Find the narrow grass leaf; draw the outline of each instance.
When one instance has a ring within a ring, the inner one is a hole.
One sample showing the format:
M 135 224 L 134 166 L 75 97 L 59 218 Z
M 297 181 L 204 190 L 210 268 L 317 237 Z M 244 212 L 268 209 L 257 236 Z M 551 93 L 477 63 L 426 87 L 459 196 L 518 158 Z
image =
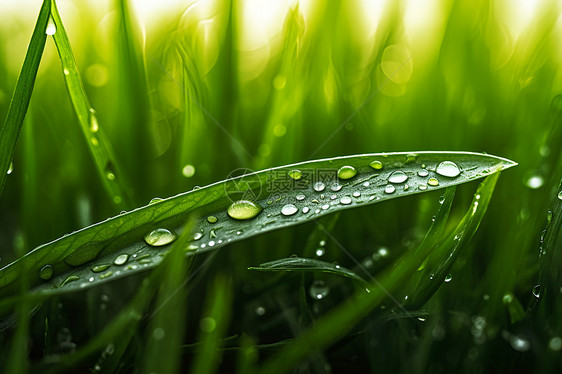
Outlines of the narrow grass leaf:
M 277 354 L 264 363 L 260 372 L 265 373 L 281 373 L 288 372 L 309 355 L 327 347 L 333 342 L 341 338 L 388 295 L 392 295 L 398 288 L 402 284 L 410 278 L 412 273 L 416 271 L 419 264 L 416 258 L 408 260 L 408 253 L 399 269 L 395 268 L 380 275 L 374 283 L 370 293 L 358 292 L 348 300 L 330 311 L 316 323 L 314 327 L 308 330 L 293 343 L 288 345 Z M 478 226 L 487 207 L 497 176 L 493 175 L 482 182 L 469 209 L 461 222 L 468 225 L 462 225 L 465 234 L 468 239 Z M 394 299 L 400 309 L 405 310 L 400 301 Z M 466 244 L 466 240 L 460 239 L 461 244 Z M 460 246 L 456 246 L 456 251 L 460 250 Z
M 31 38 L 24 61 L 10 104 L 6 118 L 0 130 L 0 197 L 3 190 L 13 157 L 17 141 L 29 104 L 34 85 L 47 37 L 46 30 L 51 10 L 51 0 L 44 0 L 40 10 L 36 25 Z
M 144 207 L 122 214 L 73 233 L 41 246 L 0 270 L 0 295 L 8 295 L 13 292 L 15 281 L 22 274 L 20 270 L 24 266 L 29 269 L 28 275 L 37 286 L 33 292 L 55 293 L 79 290 L 152 267 L 158 264 L 173 242 L 183 231 L 183 224 L 190 214 L 200 217 L 194 224 L 192 241 L 185 250 L 188 255 L 210 251 L 236 241 L 274 230 L 301 224 L 340 210 L 363 206 L 386 200 L 461 184 L 483 177 L 499 169 L 513 167 L 516 163 L 495 156 L 465 152 L 419 152 L 415 154 L 407 153 L 371 154 L 323 159 L 274 168 L 229 179 L 167 199 L 160 199 Z
M 94 160 L 100 180 L 116 207 L 126 207 L 129 194 L 125 175 L 116 159 L 115 155 L 109 140 L 99 122 L 95 111 L 91 105 L 81 79 L 76 63 L 70 42 L 57 9 L 55 1 L 52 0 L 51 14 L 56 30 L 53 37 L 62 65 L 64 78 L 72 104 L 89 150 Z
M 261 264 L 258 266 L 247 268 L 250 270 L 269 272 L 319 272 L 330 273 L 349 278 L 360 284 L 364 288 L 368 290 L 371 286 L 363 278 L 354 272 L 348 269 L 336 264 L 308 258 L 291 257 L 268 262 Z
M 227 328 L 230 316 L 232 294 L 227 279 L 223 276 L 217 276 L 213 285 L 210 286 L 207 299 L 207 303 L 203 317 L 200 321 L 200 325 L 201 335 L 200 334 L 201 345 L 197 353 L 190 372 L 201 374 L 210 374 L 215 372 L 219 365 L 222 353 L 220 349 L 223 338 Z

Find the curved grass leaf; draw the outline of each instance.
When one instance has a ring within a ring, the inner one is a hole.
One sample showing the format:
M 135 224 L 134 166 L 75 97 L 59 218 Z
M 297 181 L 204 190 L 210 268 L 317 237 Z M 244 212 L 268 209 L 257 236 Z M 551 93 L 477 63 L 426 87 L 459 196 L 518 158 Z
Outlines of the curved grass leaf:
M 307 272 L 321 272 L 334 274 L 349 278 L 359 283 L 365 289 L 369 290 L 370 286 L 363 278 L 354 272 L 348 269 L 335 264 L 314 259 L 294 257 L 289 258 L 284 258 L 261 264 L 255 267 L 249 267 L 248 270 L 253 270 L 271 272 L 290 272 L 294 271 Z
M 416 271 L 418 264 L 417 258 L 409 258 L 407 253 L 400 269 L 393 269 L 381 275 L 375 282 L 370 293 L 359 292 L 344 303 L 334 308 L 318 321 L 312 328 L 305 332 L 291 344 L 287 345 L 277 354 L 264 363 L 260 372 L 265 373 L 281 373 L 288 372 L 307 356 L 321 350 L 340 338 L 359 322 L 391 292 L 410 278 L 412 273 Z M 454 239 L 452 251 L 459 251 L 468 241 L 477 228 L 483 217 L 492 194 L 498 175 L 497 174 L 485 179 L 479 187 L 469 209 L 456 229 L 447 239 L 446 243 L 451 244 L 450 238 L 462 233 L 461 239 Z M 403 306 L 399 304 L 400 308 L 405 310 Z
M 155 229 L 165 229 L 180 235 L 188 214 L 200 217 L 194 224 L 195 235 L 185 250 L 188 255 L 209 251 L 233 242 L 274 230 L 300 224 L 340 210 L 363 206 L 386 200 L 465 183 L 485 176 L 497 170 L 509 168 L 517 164 L 509 160 L 491 155 L 466 152 L 419 152 L 415 154 L 406 153 L 369 154 L 339 157 L 299 163 L 265 170 L 229 179 L 157 202 L 103 221 L 41 246 L 0 270 L 0 295 L 17 294 L 15 284 L 19 276 L 29 276 L 37 287 L 31 292 L 56 293 L 77 290 L 153 267 L 159 263 L 171 244 L 156 246 L 148 245 L 144 238 Z M 233 201 L 253 201 L 259 209 L 255 210 L 256 216 L 248 219 L 233 219 L 226 213 Z M 450 169 L 444 171 L 438 167 L 445 161 L 453 163 L 458 167 L 458 174 Z M 22 268 L 29 269 L 28 273 L 21 272 Z
M 56 6 L 56 2 L 52 0 L 51 14 L 56 30 L 53 37 L 62 65 L 65 81 L 72 104 L 89 150 L 93 157 L 102 184 L 116 206 L 125 207 L 129 195 L 123 172 L 120 168 L 109 140 L 100 126 L 95 111 L 91 105 L 81 79 L 69 40 Z
M 10 168 L 17 141 L 30 100 L 47 37 L 46 30 L 51 9 L 51 4 L 50 0 L 44 0 L 40 10 L 37 22 L 30 41 L 21 71 L 16 85 L 4 124 L 0 129 L 0 196 L 1 196 L 8 172 Z

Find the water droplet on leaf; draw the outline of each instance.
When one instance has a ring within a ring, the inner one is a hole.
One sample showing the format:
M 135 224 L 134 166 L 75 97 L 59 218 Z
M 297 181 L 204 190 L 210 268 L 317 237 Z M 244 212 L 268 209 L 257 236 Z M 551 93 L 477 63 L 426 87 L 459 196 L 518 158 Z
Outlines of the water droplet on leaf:
M 397 184 L 405 182 L 408 178 L 408 176 L 402 171 L 399 170 L 394 172 L 389 176 L 388 181 L 388 182 Z
M 127 261 L 129 256 L 127 254 L 123 254 L 116 257 L 113 262 L 114 264 L 119 266 L 124 265 Z
M 385 188 L 385 193 L 390 194 L 395 192 L 395 188 L 394 186 L 389 184 Z
M 302 172 L 299 170 L 295 169 L 288 172 L 289 177 L 295 180 L 297 180 L 301 179 L 302 175 Z
M 452 178 L 456 177 L 460 174 L 460 170 L 459 168 L 454 162 L 450 161 L 443 161 L 438 165 L 436 169 L 436 173 L 443 176 Z
M 177 234 L 174 233 L 169 230 L 161 228 L 159 228 L 152 231 L 145 236 L 144 239 L 146 243 L 152 246 L 163 246 L 168 244 L 172 242 L 177 238 Z
M 218 220 L 219 219 L 215 216 L 211 216 L 213 215 L 207 217 L 207 221 L 212 224 L 216 223 Z
M 345 180 L 353 178 L 357 174 L 357 170 L 354 167 L 346 165 L 347 166 L 343 166 L 338 170 L 337 175 L 339 178 Z
M 298 212 L 298 208 L 295 205 L 291 204 L 286 204 L 286 205 L 282 207 L 281 212 L 283 215 L 288 216 L 293 215 Z
M 53 274 L 53 269 L 52 265 L 48 264 L 42 267 L 39 272 L 39 277 L 44 280 L 47 280 L 51 278 Z
M 340 203 L 346 205 L 347 205 L 351 204 L 352 200 L 351 197 L 347 196 L 345 196 L 341 198 Z
M 322 192 L 325 188 L 325 184 L 322 182 L 316 182 L 313 187 L 314 190 L 318 192 Z
M 380 161 L 376 160 L 374 161 L 373 161 L 369 164 L 373 169 L 378 170 L 382 169 L 383 168 L 383 164 Z
M 227 211 L 227 213 L 231 218 L 239 220 L 245 220 L 253 218 L 259 214 L 263 209 L 261 206 L 251 201 L 245 200 L 240 200 L 231 204 Z
M 439 181 L 435 178 L 431 178 L 428 180 L 428 184 L 431 186 L 437 186 L 439 185 Z

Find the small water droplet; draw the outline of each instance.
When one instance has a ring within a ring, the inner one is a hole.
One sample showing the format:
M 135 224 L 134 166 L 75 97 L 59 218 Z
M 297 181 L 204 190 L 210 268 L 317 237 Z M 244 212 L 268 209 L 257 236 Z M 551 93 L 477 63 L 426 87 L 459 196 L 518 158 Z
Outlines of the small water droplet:
M 514 298 L 513 294 L 509 293 L 507 293 L 502 297 L 502 301 L 504 304 L 508 304 L 512 303 Z
M 56 26 L 52 17 L 50 17 L 45 31 L 46 35 L 50 35 L 51 36 L 55 34 L 57 30 Z
M 296 196 L 296 200 L 301 201 L 305 199 L 307 197 L 302 193 L 298 193 Z
M 211 247 L 212 247 L 216 244 L 215 241 L 209 241 L 208 245 Z
M 39 277 L 44 280 L 47 280 L 51 278 L 53 274 L 53 269 L 52 265 L 48 264 L 42 267 L 39 272 Z
M 385 247 L 380 247 L 378 251 L 378 255 L 382 257 L 384 257 L 388 255 L 388 249 Z
M 352 200 L 351 197 L 347 196 L 345 196 L 341 198 L 340 201 L 341 204 L 347 205 L 351 204 Z
M 194 166 L 190 164 L 186 164 L 182 169 L 182 175 L 186 178 L 190 178 L 194 176 L 195 172 L 195 168 Z
M 207 217 L 207 222 L 211 223 L 212 224 L 216 223 L 217 221 L 218 223 L 218 218 L 215 216 L 212 215 Z
M 402 171 L 399 170 L 394 172 L 388 177 L 388 182 L 397 184 L 405 182 L 408 178 L 408 176 Z
M 445 277 L 444 281 L 447 283 L 451 282 L 452 278 L 452 276 L 453 275 L 449 274 Z
M 562 340 L 560 337 L 556 336 L 556 337 L 551 338 L 548 344 L 548 348 L 552 350 L 553 351 L 558 351 L 562 349 Z
M 91 271 L 96 273 L 105 271 L 106 270 L 111 266 L 108 264 L 104 264 L 100 265 L 92 266 Z
M 324 298 L 328 296 L 330 290 L 328 286 L 326 286 L 325 282 L 321 280 L 315 280 L 311 285 L 310 289 L 309 290 L 309 294 L 313 299 L 318 300 L 324 299 Z
M 510 334 L 508 340 L 514 350 L 521 352 L 525 352 L 529 350 L 530 348 L 530 342 L 526 339 L 520 336 Z
M 75 275 L 70 275 L 62 282 L 61 287 L 64 286 L 69 283 L 72 282 L 76 281 L 80 279 L 81 278 Z
M 540 292 L 541 286 L 538 284 L 536 285 L 532 288 L 532 293 L 536 298 L 540 298 Z
M 385 188 L 385 193 L 390 194 L 395 192 L 395 188 L 394 186 L 389 184 Z
M 299 170 L 295 169 L 288 172 L 289 177 L 295 180 L 297 180 L 301 179 L 302 175 L 302 172 Z
M 445 196 L 440 196 L 439 201 L 438 199 L 439 204 L 443 204 L 445 201 Z
M 88 279 L 88 280 L 90 283 L 94 281 L 94 277 L 93 276 Z
M 418 172 L 418 176 L 423 177 L 425 177 L 429 175 L 429 172 L 427 170 L 423 169 L 419 171 Z
M 339 178 L 345 180 L 350 179 L 356 176 L 357 175 L 357 171 L 353 166 L 345 165 L 347 166 L 343 166 L 338 170 L 337 175 Z
M 105 273 L 100 275 L 99 278 L 101 279 L 105 279 L 113 275 L 113 272 L 111 271 L 109 271 Z
M 245 200 L 240 200 L 231 204 L 228 209 L 227 213 L 231 218 L 239 220 L 245 220 L 253 218 L 257 216 L 263 209 L 261 206 L 251 201 Z
M 353 191 L 353 196 L 356 197 L 356 198 L 361 196 L 361 192 L 357 191 L 355 191 L 354 193 Z
M 199 326 L 202 331 L 208 333 L 214 331 L 216 327 L 216 322 L 214 318 L 209 317 L 205 317 L 200 320 Z
M 177 239 L 177 235 L 169 230 L 163 228 L 159 228 L 152 231 L 145 236 L 144 239 L 146 243 L 152 246 L 163 246 L 168 244 L 172 242 Z
M 302 212 L 306 214 L 307 213 L 311 210 L 310 209 L 309 207 L 304 207 L 302 210 Z
M 451 161 L 443 161 L 438 165 L 436 169 L 436 173 L 443 176 L 452 178 L 456 177 L 460 174 L 460 170 L 458 166 L 458 165 Z
M 154 329 L 152 333 L 152 337 L 156 340 L 162 340 L 165 336 L 165 330 L 159 327 L 158 327 Z
M 8 175 L 12 174 L 13 170 L 13 162 L 11 162 L 8 169 L 6 173 Z
M 434 179 L 433 177 L 428 180 L 428 185 L 433 186 L 437 186 L 439 185 L 439 181 L 435 178 Z
M 363 184 L 364 187 L 369 187 L 370 186 L 370 182 L 369 181 L 365 181 Z
M 293 204 L 287 204 L 281 208 L 281 213 L 286 216 L 290 216 L 295 214 L 298 212 L 298 208 Z
M 98 132 L 99 128 L 99 124 L 97 119 L 96 112 L 93 108 L 91 108 L 89 109 L 90 115 L 89 113 L 90 130 L 93 134 L 94 133 Z
M 121 254 L 115 258 L 113 262 L 114 264 L 119 266 L 124 265 L 127 261 L 129 256 L 127 255 L 129 254 Z
M 149 205 L 157 203 L 163 201 L 164 199 L 157 197 L 153 198 L 152 198 L 149 203 Z
M 198 240 L 202 238 L 203 236 L 204 235 L 200 232 L 196 233 L 195 232 L 193 239 L 194 240 Z
M 324 255 L 325 253 L 325 249 L 323 248 L 317 248 L 315 252 L 316 256 L 320 257 Z
M 333 192 L 337 192 L 341 190 L 343 186 L 344 185 L 342 185 L 338 183 L 334 183 L 330 188 Z
M 562 200 L 562 191 L 560 191 L 557 196 L 559 200 Z
M 369 164 L 373 169 L 378 170 L 382 169 L 383 168 L 383 164 L 380 161 L 376 160 L 374 161 L 373 161 Z
M 313 187 L 314 190 L 318 192 L 322 192 L 325 188 L 325 184 L 322 182 L 316 182 Z
M 418 186 L 419 190 L 427 190 L 427 185 L 423 184 L 421 184 Z
M 538 189 L 543 186 L 544 182 L 544 178 L 540 175 L 536 174 L 537 175 L 532 175 L 527 178 L 526 182 L 526 186 L 529 188 L 534 189 Z
M 325 210 L 329 209 L 329 204 L 325 204 L 321 206 L 322 211 L 323 210 Z

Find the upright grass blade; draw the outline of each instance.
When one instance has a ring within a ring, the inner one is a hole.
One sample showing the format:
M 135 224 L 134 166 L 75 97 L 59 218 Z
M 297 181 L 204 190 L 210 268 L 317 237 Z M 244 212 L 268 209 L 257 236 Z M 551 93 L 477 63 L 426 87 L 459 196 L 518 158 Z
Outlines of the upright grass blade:
M 64 77 L 70 98 L 88 148 L 93 158 L 101 181 L 114 204 L 118 207 L 129 207 L 129 191 L 127 187 L 126 178 L 117 161 L 110 142 L 98 121 L 95 111 L 90 103 L 79 73 L 68 36 L 65 30 L 54 0 L 52 0 L 51 12 L 56 30 L 53 37 L 62 65 Z
M 231 303 L 231 294 L 228 280 L 223 276 L 218 276 L 213 285 L 209 289 L 204 317 L 200 320 L 201 337 L 201 345 L 197 354 L 191 370 L 192 373 L 209 374 L 216 372 L 221 358 L 221 343 L 227 328 L 230 317 Z
M 33 292 L 56 293 L 77 290 L 153 267 L 162 260 L 161 254 L 166 253 L 176 236 L 183 231 L 183 223 L 188 215 L 194 214 L 200 217 L 194 224 L 195 235 L 186 250 L 188 255 L 209 251 L 233 242 L 274 230 L 300 224 L 340 210 L 363 206 L 390 199 L 461 184 L 483 177 L 499 169 L 513 167 L 516 163 L 495 156 L 465 152 L 419 152 L 415 154 L 409 153 L 371 154 L 341 157 L 305 162 L 266 170 L 226 180 L 167 199 L 109 219 L 41 246 L 0 270 L 0 295 L 13 294 L 15 281 L 20 276 L 30 276 L 34 284 L 41 283 Z M 30 270 L 24 275 L 20 270 L 24 266 Z M 53 270 L 45 274 L 40 271 L 47 268 Z
M 293 343 L 286 346 L 277 354 L 264 363 L 261 369 L 261 373 L 283 373 L 289 371 L 310 354 L 329 346 L 333 342 L 339 339 L 354 326 L 378 304 L 383 300 L 384 296 L 394 291 L 415 272 L 419 264 L 416 258 L 408 259 L 408 253 L 399 268 L 388 271 L 380 276 L 373 286 L 370 293 L 359 292 L 344 303 L 333 309 L 317 322 L 315 326 L 307 331 Z M 485 179 L 479 187 L 469 209 L 455 231 L 448 236 L 446 243 L 451 246 L 451 251 L 459 251 L 468 241 L 477 228 L 484 215 L 491 197 L 498 175 L 497 173 Z M 455 235 L 461 235 L 460 239 L 455 239 Z M 398 303 L 399 308 L 404 309 L 402 305 Z
M 161 280 L 154 312 L 151 317 L 147 333 L 146 346 L 144 353 L 144 361 L 141 372 L 146 373 L 178 373 L 181 366 L 181 356 L 182 350 L 181 345 L 184 335 L 186 316 L 186 282 L 188 271 L 188 265 L 184 255 L 184 249 L 189 245 L 190 237 L 188 228 L 175 244 L 167 256 L 164 264 L 165 272 Z
M 44 0 L 40 10 L 36 25 L 31 38 L 20 74 L 15 88 L 6 118 L 0 130 L 0 195 L 1 197 L 9 168 L 12 161 L 17 141 L 30 100 L 47 37 L 46 30 L 51 10 L 51 0 Z

